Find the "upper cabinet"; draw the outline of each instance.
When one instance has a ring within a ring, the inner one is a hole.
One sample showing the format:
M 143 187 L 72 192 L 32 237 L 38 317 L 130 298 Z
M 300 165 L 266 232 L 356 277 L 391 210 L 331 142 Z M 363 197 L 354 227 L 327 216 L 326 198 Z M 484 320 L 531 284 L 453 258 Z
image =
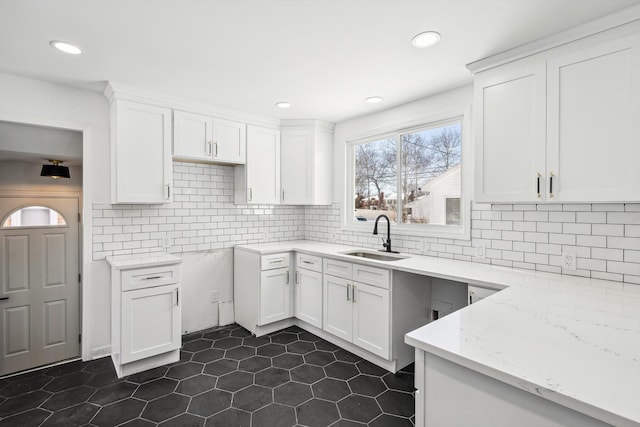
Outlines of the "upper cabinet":
M 312 120 L 282 120 L 281 128 L 281 203 L 291 205 L 331 204 L 332 200 L 332 158 L 333 124 Z
M 111 155 L 112 203 L 167 203 L 171 201 L 172 170 L 171 145 L 171 109 L 123 100 L 113 99 L 111 103 Z
M 549 185 L 546 196 L 563 201 L 640 201 L 640 81 L 640 35 L 635 35 L 552 58 L 547 63 L 547 170 Z
M 245 164 L 246 133 L 246 125 L 242 123 L 215 118 L 210 116 L 175 110 L 174 115 L 173 155 L 178 158 L 192 160 L 236 164 Z
M 637 166 L 640 156 L 640 70 L 640 34 L 599 34 L 478 72 L 475 76 L 475 127 L 476 158 L 475 201 L 480 202 L 623 202 L 640 201 L 640 170 Z
M 246 165 L 236 166 L 235 171 L 235 204 L 280 204 L 280 131 L 272 129 L 249 125 L 247 129 L 247 136 Z

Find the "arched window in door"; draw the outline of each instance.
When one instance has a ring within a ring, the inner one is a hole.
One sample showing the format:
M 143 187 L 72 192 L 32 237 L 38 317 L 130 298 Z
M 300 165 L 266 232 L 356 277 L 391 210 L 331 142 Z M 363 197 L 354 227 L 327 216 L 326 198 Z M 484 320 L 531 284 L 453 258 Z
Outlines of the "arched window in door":
M 13 211 L 3 219 L 1 228 L 32 227 L 49 227 L 66 226 L 67 224 L 62 214 L 53 209 L 43 206 L 26 206 Z

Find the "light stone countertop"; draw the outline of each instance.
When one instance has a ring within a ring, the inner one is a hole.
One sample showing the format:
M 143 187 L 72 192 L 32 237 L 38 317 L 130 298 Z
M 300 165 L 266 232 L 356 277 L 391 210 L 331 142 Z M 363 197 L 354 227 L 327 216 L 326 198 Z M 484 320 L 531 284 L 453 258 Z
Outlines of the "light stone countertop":
M 263 254 L 287 251 L 295 251 L 435 277 L 439 277 L 503 290 L 481 301 L 408 333 L 404 341 L 410 345 L 516 387 L 617 426 L 640 426 L 640 286 L 557 274 L 525 271 L 476 263 L 409 254 L 410 258 L 386 262 L 344 255 L 343 252 L 362 248 L 304 240 L 252 245 L 242 245 L 237 247 Z
M 151 267 L 161 265 L 177 264 L 182 262 L 181 258 L 174 255 L 162 253 L 150 253 L 146 254 L 140 254 L 126 255 L 110 256 L 106 257 L 106 261 L 113 267 L 118 270 L 125 269 Z

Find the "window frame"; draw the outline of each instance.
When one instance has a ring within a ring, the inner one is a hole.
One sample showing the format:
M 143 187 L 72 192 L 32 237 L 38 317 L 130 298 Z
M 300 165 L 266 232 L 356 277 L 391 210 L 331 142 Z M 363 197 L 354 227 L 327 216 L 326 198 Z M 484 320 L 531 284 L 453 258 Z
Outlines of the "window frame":
M 69 228 L 69 222 L 65 216 L 57 210 L 48 206 L 42 205 L 38 205 L 28 204 L 16 208 L 11 211 L 2 218 L 0 222 L 0 229 L 6 231 L 12 230 L 27 229 L 37 229 L 46 228 L 50 229 L 59 228 Z M 5 226 L 5 224 L 10 217 L 17 213 L 22 211 L 26 209 L 32 209 L 35 208 L 41 208 L 48 209 L 50 218 L 51 218 L 53 212 L 60 216 L 63 220 L 64 224 L 33 225 L 29 225 Z
M 355 162 L 354 147 L 361 144 L 378 141 L 392 137 L 396 139 L 398 155 L 402 145 L 398 143 L 400 135 L 454 123 L 459 122 L 461 126 L 461 163 L 460 216 L 461 221 L 460 226 L 454 226 L 442 224 L 424 224 L 396 223 L 391 225 L 393 234 L 406 236 L 447 238 L 465 240 L 471 240 L 471 199 L 473 192 L 473 158 L 471 150 L 470 106 L 462 111 L 453 112 L 432 116 L 384 129 L 378 129 L 377 133 L 346 140 L 344 147 L 345 153 L 345 177 L 344 182 L 341 215 L 341 229 L 348 231 L 365 232 L 372 232 L 373 226 L 371 221 L 363 222 L 357 222 L 353 220 L 353 202 L 352 197 L 355 186 Z

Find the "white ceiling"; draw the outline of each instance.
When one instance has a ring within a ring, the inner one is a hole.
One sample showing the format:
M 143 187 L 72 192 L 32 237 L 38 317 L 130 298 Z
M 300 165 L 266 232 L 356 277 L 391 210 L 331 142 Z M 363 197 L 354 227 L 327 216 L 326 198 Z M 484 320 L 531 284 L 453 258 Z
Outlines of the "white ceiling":
M 128 85 L 192 99 L 232 109 L 280 118 L 313 118 L 335 122 L 387 108 L 472 82 L 465 64 L 515 47 L 640 2 L 636 0 L 55 0 L 0 0 L 0 71 L 39 78 L 100 91 L 109 80 Z M 441 44 L 429 49 L 414 49 L 409 42 L 414 35 L 425 30 L 435 30 L 442 34 Z M 65 40 L 79 45 L 85 52 L 80 56 L 65 55 L 48 46 L 50 40 Z M 385 97 L 384 103 L 374 105 L 363 103 L 364 98 L 373 95 Z M 294 106 L 288 110 L 278 110 L 273 104 L 278 101 L 288 101 Z

